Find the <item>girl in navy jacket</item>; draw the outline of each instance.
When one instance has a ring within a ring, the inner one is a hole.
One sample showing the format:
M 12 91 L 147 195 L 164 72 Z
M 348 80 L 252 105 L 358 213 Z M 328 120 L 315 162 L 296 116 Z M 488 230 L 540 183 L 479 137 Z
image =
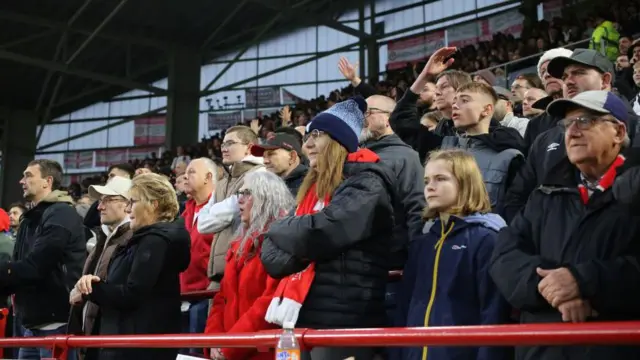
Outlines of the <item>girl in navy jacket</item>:
M 422 233 L 411 242 L 408 261 L 404 269 L 403 284 L 398 306 L 397 326 L 410 327 L 453 326 L 498 324 L 507 323 L 511 310 L 496 288 L 488 272 L 490 258 L 498 232 L 507 223 L 498 215 L 490 213 L 490 201 L 479 169 L 472 155 L 462 150 L 435 151 L 430 155 L 425 168 L 425 196 L 427 204 L 423 215 L 426 222 Z M 398 349 L 403 360 L 501 360 L 506 358 L 508 350 L 497 347 L 419 347 Z

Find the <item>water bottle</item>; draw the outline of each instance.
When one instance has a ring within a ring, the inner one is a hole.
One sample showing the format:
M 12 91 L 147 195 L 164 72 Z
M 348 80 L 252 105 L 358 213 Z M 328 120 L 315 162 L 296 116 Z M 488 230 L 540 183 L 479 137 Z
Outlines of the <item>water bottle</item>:
M 294 328 L 295 324 L 292 322 L 285 322 L 283 325 L 283 332 L 280 337 L 276 349 L 276 360 L 300 360 L 300 348 L 295 335 Z

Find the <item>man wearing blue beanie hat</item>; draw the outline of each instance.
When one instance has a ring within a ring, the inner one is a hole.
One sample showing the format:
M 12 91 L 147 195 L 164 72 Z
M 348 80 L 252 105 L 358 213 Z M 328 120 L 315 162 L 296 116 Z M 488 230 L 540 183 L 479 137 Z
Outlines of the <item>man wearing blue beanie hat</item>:
M 346 148 L 349 153 L 357 152 L 359 144 L 359 137 L 362 131 L 365 120 L 364 114 L 367 110 L 367 104 L 363 97 L 358 96 L 336 104 L 327 110 L 314 117 L 307 128 L 308 133 L 314 130 L 323 131 L 336 141 Z

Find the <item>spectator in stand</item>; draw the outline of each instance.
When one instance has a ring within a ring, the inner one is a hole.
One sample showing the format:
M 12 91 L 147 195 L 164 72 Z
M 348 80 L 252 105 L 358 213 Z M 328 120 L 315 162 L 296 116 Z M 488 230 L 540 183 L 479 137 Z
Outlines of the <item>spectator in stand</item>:
M 15 239 L 17 234 L 18 229 L 21 222 L 21 218 L 23 214 L 28 210 L 23 204 L 19 203 L 15 203 L 10 206 L 9 211 L 11 236 Z
M 186 166 L 190 162 L 191 158 L 190 156 L 186 154 L 182 146 L 178 146 L 176 149 L 177 156 L 173 158 L 171 165 L 171 170 L 172 170 L 176 171 L 176 167 L 177 169 L 179 163 L 185 163 Z
M 429 152 L 439 147 L 441 143 L 441 136 L 456 134 L 451 118 L 452 110 L 456 89 L 464 84 L 471 82 L 471 78 L 469 74 L 459 71 L 445 71 L 455 60 L 449 57 L 455 53 L 456 48 L 442 48 L 432 55 L 427 64 L 409 89 L 398 103 L 390 118 L 390 124 L 394 132 L 406 143 L 418 152 L 422 163 Z M 438 124 L 436 128 L 432 133 L 427 127 L 421 125 L 415 103 L 419 93 L 432 76 L 437 76 L 437 84 L 435 96 L 436 107 L 443 113 L 444 117 Z
M 267 311 L 266 321 L 280 325 L 290 321 L 300 327 L 317 328 L 359 328 L 383 326 L 386 322 L 385 309 L 385 289 L 388 277 L 388 257 L 394 224 L 391 198 L 394 186 L 393 174 L 385 167 L 376 163 L 381 159 L 369 149 L 358 149 L 358 137 L 362 131 L 366 106 L 364 99 L 355 98 L 337 104 L 316 116 L 310 124 L 305 144 L 309 151 L 310 169 L 300 189 L 297 200 L 298 204 L 295 214 L 273 223 L 265 235 L 260 258 L 270 276 L 282 280 Z M 302 359 L 343 359 L 353 355 L 357 359 L 370 359 L 374 352 L 373 348 L 316 347 L 303 354 Z
M 445 115 L 441 112 L 436 110 L 437 111 L 432 111 L 424 114 L 420 120 L 420 124 L 425 127 L 430 131 L 433 132 L 437 126 L 439 122 L 443 120 Z
M 269 172 L 253 172 L 246 175 L 244 184 L 238 192 L 241 222 L 239 233 L 229 249 L 224 277 L 221 283 L 220 291 L 214 297 L 211 311 L 208 318 L 205 333 L 237 333 L 254 332 L 274 328 L 274 326 L 265 321 L 265 314 L 280 281 L 268 275 L 260 260 L 260 253 L 264 237 L 263 233 L 268 230 L 271 223 L 286 215 L 296 204 L 288 188 L 279 177 Z M 274 351 L 260 352 L 253 348 L 221 348 L 211 349 L 210 358 L 218 360 L 236 360 L 259 359 L 270 360 L 274 358 Z
M 176 193 L 178 197 L 178 201 L 180 208 L 180 215 L 184 212 L 186 202 L 190 198 L 187 178 L 184 174 L 176 177 L 175 182 L 175 187 Z M 215 176 L 217 179 L 217 174 Z
M 543 88 L 542 83 L 539 77 L 535 74 L 522 74 L 517 77 L 514 81 L 511 86 L 511 91 L 514 98 L 513 109 L 514 107 L 514 113 L 518 116 L 523 116 L 523 103 L 525 96 L 525 92 L 529 90 L 534 88 L 541 89 Z
M 529 119 L 538 115 L 544 113 L 544 111 L 533 107 L 533 104 L 539 100 L 544 98 L 548 96 L 548 95 L 544 90 L 536 88 L 531 88 L 525 92 L 524 97 L 522 104 L 522 108 L 523 116 Z M 525 135 L 522 136 L 526 138 L 526 128 L 525 131 Z
M 594 12 L 594 16 L 597 26 L 591 36 L 591 40 L 588 48 L 594 50 L 610 60 L 612 63 L 615 62 L 619 52 L 619 44 L 620 34 L 617 29 L 619 25 L 615 22 L 615 18 L 610 9 L 603 7 Z
M 135 176 L 147 174 L 151 174 L 153 173 L 152 169 L 151 169 L 145 165 L 145 167 L 139 168 L 135 170 Z M 186 164 L 185 167 L 186 169 Z
M 633 71 L 634 91 L 636 94 L 632 99 L 631 105 L 634 111 L 637 115 L 640 115 L 640 62 L 636 62 L 633 66 Z
M 498 100 L 495 106 L 493 118 L 500 122 L 502 126 L 513 128 L 519 132 L 521 136 L 524 136 L 529 119 L 515 116 L 514 111 L 514 106 L 519 99 L 510 92 L 510 91 L 502 87 L 494 86 L 494 89 L 498 97 Z
M 367 110 L 365 114 L 365 125 L 360 136 L 361 147 L 369 149 L 379 156 L 383 164 L 391 169 L 395 178 L 393 202 L 395 223 L 388 263 L 391 270 L 402 270 L 408 256 L 407 251 L 408 245 L 413 235 L 419 233 L 421 226 L 421 212 L 424 207 L 421 182 L 422 174 L 422 167 L 418 154 L 413 149 L 394 134 L 389 123 L 389 118 L 397 103 L 389 97 L 378 95 L 374 95 L 367 98 Z M 392 310 L 396 307 L 397 282 L 390 282 L 387 287 L 386 301 L 390 320 L 392 317 Z
M 564 84 L 561 78 L 554 78 L 547 70 L 549 62 L 555 58 L 560 57 L 570 57 L 574 53 L 570 50 L 562 48 L 557 48 L 546 51 L 540 58 L 537 65 L 538 75 L 543 82 L 545 91 L 548 95 L 548 102 L 563 97 L 562 89 Z M 551 118 L 545 112 L 539 116 L 534 118 L 529 123 L 525 135 L 525 142 L 528 153 L 534 141 L 540 134 L 556 126 L 558 119 Z
M 251 147 L 251 155 L 258 157 L 262 157 L 267 170 L 279 176 L 286 184 L 293 196 L 297 195 L 300 186 L 309 168 L 301 162 L 302 150 L 299 142 L 294 136 L 284 133 L 277 133 L 271 138 L 266 140 L 265 144 Z
M 99 306 L 100 311 L 95 321 L 98 335 L 176 334 L 181 331 L 179 273 L 187 269 L 190 260 L 189 247 L 189 235 L 182 220 L 174 222 L 178 211 L 177 198 L 173 187 L 163 176 L 156 174 L 144 174 L 133 178 L 129 193 L 129 202 L 126 210 L 130 218 L 130 227 L 133 233 L 129 241 L 111 257 L 106 277 L 100 277 L 95 274 L 84 275 L 77 283 L 70 297 L 71 303 L 78 303 L 83 300 L 92 302 Z M 101 348 L 97 351 L 95 359 L 102 360 L 118 359 L 127 360 L 175 360 L 179 349 L 148 349 L 144 348 L 132 349 Z
M 489 70 L 484 69 L 486 70 L 481 70 L 476 73 L 473 77 L 473 81 L 483 83 L 489 86 L 494 86 L 496 82 L 496 79 L 494 74 Z
M 491 276 L 501 292 L 513 306 L 520 311 L 520 323 L 531 323 L 633 320 L 640 319 L 637 305 L 640 301 L 640 251 L 637 240 L 640 233 L 640 219 L 616 199 L 610 188 L 618 176 L 625 171 L 624 165 L 627 160 L 622 153 L 630 144 L 626 129 L 629 117 L 625 103 L 610 91 L 584 91 L 570 99 L 555 100 L 547 109 L 550 114 L 562 120 L 561 124 L 565 129 L 565 145 L 567 156 L 559 160 L 546 175 L 542 186 L 533 191 L 523 211 L 516 216 L 510 226 L 501 231 L 491 262 Z M 640 357 L 640 349 L 636 347 L 614 346 L 537 346 L 516 348 L 517 360 L 542 359 L 592 360 L 609 359 L 635 359 Z
M 10 231 L 11 227 L 11 221 L 9 216 L 4 209 L 0 209 L 0 265 L 9 262 L 12 258 L 15 241 L 12 236 Z M 6 301 L 2 301 L 0 298 L 0 306 L 7 307 Z
M 565 147 L 563 146 L 564 136 L 564 130 L 556 125 L 551 127 L 536 138 L 531 148 L 525 165 L 514 182 L 507 195 L 507 211 L 505 215 L 508 222 L 523 208 L 530 195 L 542 182 L 553 167 L 566 157 Z M 577 49 L 569 56 L 559 56 L 548 62 L 546 70 L 552 78 L 563 78 L 567 90 L 566 97 L 570 99 L 585 91 L 591 91 L 600 90 L 611 91 L 614 69 L 613 64 L 606 58 L 594 50 L 582 49 Z M 629 104 L 623 101 L 627 105 L 627 110 L 630 114 L 626 128 L 633 144 L 637 127 L 637 119 Z M 545 121 L 558 123 L 561 119 L 548 112 Z
M 190 196 L 185 205 L 185 209 L 182 214 L 186 228 L 189 233 L 191 241 L 190 251 L 191 255 L 191 260 L 187 269 L 180 274 L 180 289 L 182 293 L 205 290 L 209 287 L 209 282 L 207 274 L 209 257 L 213 238 L 213 234 L 200 234 L 197 226 L 201 210 L 210 200 L 216 190 L 217 172 L 217 166 L 210 158 L 198 158 L 191 161 L 184 176 L 187 180 L 186 188 Z M 205 299 L 193 302 L 184 301 L 182 305 L 183 317 L 183 333 L 200 333 L 204 331 L 209 308 L 209 301 Z M 193 348 L 189 351 L 194 354 L 202 354 L 200 349 Z
M 225 261 L 229 246 L 239 225 L 238 217 L 239 215 L 238 200 L 235 194 L 243 185 L 245 175 L 253 171 L 264 171 L 263 159 L 251 155 L 251 147 L 258 145 L 258 137 L 248 126 L 233 126 L 226 131 L 222 145 L 222 160 L 224 165 L 230 167 L 229 171 L 224 173 L 217 183 L 215 193 L 207 204 L 201 210 L 198 217 L 197 229 L 200 234 L 214 234 L 214 241 L 212 245 L 208 265 L 208 276 L 211 281 L 209 289 L 217 290 L 225 269 Z
M 111 165 L 108 169 L 107 179 L 110 179 L 116 176 L 132 179 L 135 176 L 136 172 L 135 168 L 129 163 L 123 163 L 121 164 Z M 101 227 L 100 213 L 97 208 L 99 203 L 98 201 L 94 201 L 84 218 L 84 224 L 86 228 L 92 229 Z M 101 184 L 105 184 L 102 181 Z
M 23 337 L 33 337 L 63 335 L 67 333 L 67 323 L 69 314 L 68 291 L 81 275 L 86 256 L 85 241 L 85 234 L 81 219 L 74 209 L 72 199 L 64 192 L 59 190 L 62 179 L 62 168 L 59 163 L 51 160 L 39 159 L 30 162 L 24 172 L 20 182 L 25 200 L 32 202 L 34 206 L 23 215 L 17 235 L 13 260 L 0 266 L 0 292 L 3 296 L 14 294 L 14 304 L 16 316 L 23 327 Z M 38 359 L 49 358 L 53 356 L 50 349 L 42 348 L 20 348 L 18 359 Z M 69 356 L 74 356 L 73 350 Z
M 472 155 L 462 150 L 444 150 L 431 153 L 424 172 L 424 196 L 427 205 L 424 209 L 424 231 L 409 244 L 409 259 L 404 268 L 396 325 L 403 327 L 419 327 L 504 324 L 509 320 L 510 308 L 495 286 L 489 274 L 489 262 L 499 231 L 507 225 L 500 215 L 492 214 L 489 197 L 483 182 L 482 175 Z M 407 360 L 431 359 L 490 360 L 508 359 L 508 352 L 499 347 L 419 347 L 415 348 L 401 348 L 397 358 Z
M 101 278 L 106 278 L 111 260 L 116 252 L 124 247 L 131 238 L 130 220 L 126 210 L 129 200 L 129 191 L 131 187 L 131 179 L 123 177 L 115 176 L 110 179 L 105 186 L 90 186 L 89 191 L 91 198 L 97 200 L 102 226 L 95 231 L 96 243 L 86 260 L 82 275 L 93 274 Z M 79 302 L 70 301 L 72 306 L 69 321 L 69 334 L 98 335 L 99 326 L 95 323 L 99 316 L 100 308 L 96 303 L 80 298 Z M 79 350 L 83 359 L 97 359 L 98 349 L 93 348 Z M 78 291 L 74 288 L 69 295 L 71 300 Z

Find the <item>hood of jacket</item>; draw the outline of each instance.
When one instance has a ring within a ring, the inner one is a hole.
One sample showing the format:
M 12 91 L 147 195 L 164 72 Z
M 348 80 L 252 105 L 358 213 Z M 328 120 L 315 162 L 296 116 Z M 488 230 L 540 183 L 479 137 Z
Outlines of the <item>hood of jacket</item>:
M 362 172 L 367 171 L 374 172 L 382 178 L 388 190 L 389 194 L 394 194 L 394 179 L 395 177 L 391 169 L 380 163 L 380 159 L 376 153 L 369 149 L 360 149 L 355 152 L 348 155 L 344 166 L 343 174 L 346 178 Z
M 391 147 L 405 147 L 411 149 L 413 149 L 408 145 L 403 141 L 402 141 L 398 135 L 394 134 L 390 134 L 381 138 L 377 140 L 372 140 L 367 142 L 363 144 L 363 148 L 364 147 L 376 153 L 380 151 L 381 149 Z
M 70 197 L 66 191 L 55 190 L 50 193 L 43 198 L 41 202 L 52 203 L 62 202 L 64 203 L 73 204 L 73 200 L 71 196 Z
M 490 229 L 496 231 L 496 232 L 507 226 L 505 220 L 499 215 L 492 213 L 477 213 L 470 215 L 463 218 L 464 222 L 471 223 L 480 224 L 485 227 Z
M 253 155 L 249 155 L 239 162 L 234 164 L 231 168 L 230 171 L 232 177 L 237 177 L 257 166 L 264 166 L 263 158 L 254 156 Z
M 525 148 L 526 148 L 524 139 L 516 129 L 499 125 L 490 127 L 488 134 L 476 135 L 471 137 L 480 141 L 487 146 L 498 152 L 509 149 L 515 149 L 525 153 Z
M 141 238 L 147 236 L 157 236 L 163 239 L 169 244 L 168 252 L 172 255 L 168 258 L 172 260 L 169 265 L 172 266 L 180 272 L 186 270 L 190 262 L 190 244 L 191 246 L 190 236 L 185 227 L 184 220 L 181 218 L 172 222 L 160 222 L 140 228 L 134 231 L 133 235 L 129 242 L 130 244 L 134 243 Z
M 308 167 L 302 163 L 292 170 L 290 174 L 288 174 L 284 180 L 291 180 L 299 178 L 305 177 L 308 171 Z

